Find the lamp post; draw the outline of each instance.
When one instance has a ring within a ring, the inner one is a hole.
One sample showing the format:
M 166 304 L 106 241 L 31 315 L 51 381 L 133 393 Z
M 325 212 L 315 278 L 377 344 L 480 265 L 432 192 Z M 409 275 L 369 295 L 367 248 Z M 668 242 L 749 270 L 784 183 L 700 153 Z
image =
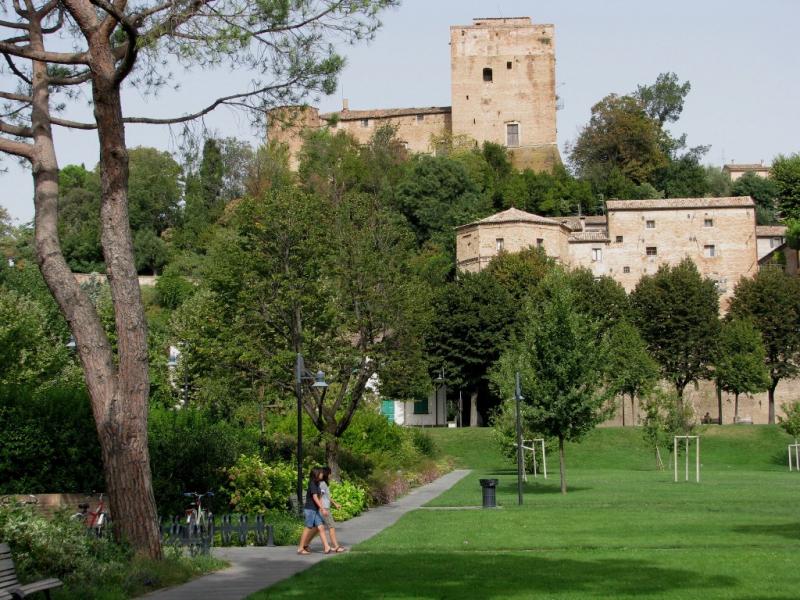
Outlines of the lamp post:
M 523 451 L 522 444 L 522 434 L 520 408 L 520 403 L 523 398 L 521 393 L 520 378 L 520 373 L 516 371 L 515 378 L 515 401 L 516 423 L 517 462 L 517 470 L 518 480 L 517 484 L 518 490 L 518 504 L 523 505 L 523 472 L 522 455 Z
M 312 374 L 305 369 L 303 356 L 298 352 L 296 356 L 295 367 L 295 392 L 297 403 L 297 492 L 298 510 L 301 510 L 303 505 L 303 472 L 302 465 L 303 461 L 302 452 L 302 385 L 303 381 L 313 380 L 314 382 L 311 387 L 322 390 L 322 397 L 319 402 L 324 401 L 324 397 L 327 390 L 328 386 L 324 379 L 324 373 L 319 370 L 316 374 Z
M 439 409 L 438 411 L 439 403 L 439 391 L 446 386 L 446 381 L 444 375 L 444 369 L 442 366 L 441 369 L 437 376 L 434 380 L 435 386 L 435 425 L 438 426 L 439 424 Z M 445 422 L 447 421 L 446 398 L 445 396 Z

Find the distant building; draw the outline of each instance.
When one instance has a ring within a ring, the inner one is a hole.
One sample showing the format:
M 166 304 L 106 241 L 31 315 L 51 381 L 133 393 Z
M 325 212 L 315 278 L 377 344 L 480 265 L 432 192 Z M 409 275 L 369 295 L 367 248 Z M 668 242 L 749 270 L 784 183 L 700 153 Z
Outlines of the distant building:
M 766 166 L 762 163 L 756 164 L 737 164 L 731 163 L 723 166 L 723 172 L 728 174 L 732 182 L 737 180 L 747 173 L 753 173 L 758 176 L 764 178 L 769 177 L 770 171 L 770 167 Z
M 555 42 L 553 25 L 534 24 L 529 17 L 474 19 L 472 25 L 450 27 L 451 79 L 451 106 L 441 107 L 350 110 L 348 101 L 344 100 L 341 112 L 322 114 L 314 107 L 285 107 L 272 110 L 268 115 L 267 138 L 288 144 L 293 168 L 297 166 L 297 153 L 302 143 L 303 130 L 326 127 L 333 131 L 346 131 L 365 144 L 377 129 L 388 124 L 397 127 L 397 136 L 409 151 L 420 153 L 434 153 L 433 140 L 448 136 L 466 136 L 480 144 L 488 141 L 506 146 L 515 167 L 549 170 L 560 161 L 556 141 Z
M 662 264 L 675 265 L 687 256 L 695 262 L 701 274 L 716 281 L 721 297 L 721 306 L 725 309 L 739 278 L 755 275 L 759 267 L 759 260 L 754 201 L 749 197 L 636 200 L 613 200 L 606 202 L 606 217 L 543 217 L 512 208 L 479 221 L 457 227 L 457 267 L 462 271 L 479 272 L 501 252 L 517 252 L 529 247 L 542 247 L 547 255 L 568 266 L 588 268 L 596 276 L 611 276 L 630 293 L 643 275 L 654 274 Z

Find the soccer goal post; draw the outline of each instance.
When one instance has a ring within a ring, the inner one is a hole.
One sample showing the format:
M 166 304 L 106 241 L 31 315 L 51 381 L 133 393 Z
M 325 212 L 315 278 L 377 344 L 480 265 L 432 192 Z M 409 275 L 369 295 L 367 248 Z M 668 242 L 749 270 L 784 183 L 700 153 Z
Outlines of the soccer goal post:
M 793 469 L 793 454 L 794 456 L 794 470 L 800 471 L 800 443 L 793 444 L 788 444 L 788 451 L 789 471 L 791 472 Z
M 679 443 L 682 442 L 685 448 L 685 481 L 689 482 L 689 473 L 690 449 L 693 444 L 695 451 L 695 474 L 696 482 L 699 483 L 700 479 L 700 437 L 687 435 L 679 436 L 675 435 L 674 438 L 673 458 L 674 462 L 674 481 L 678 483 L 678 455 Z
M 536 439 L 522 440 L 522 464 L 523 480 L 527 483 L 527 472 L 525 468 L 525 455 L 526 451 L 530 451 L 534 477 L 538 477 L 539 467 L 539 460 L 537 460 L 537 454 L 539 455 L 542 467 L 541 470 L 545 479 L 547 479 L 545 440 L 542 438 L 534 438 Z

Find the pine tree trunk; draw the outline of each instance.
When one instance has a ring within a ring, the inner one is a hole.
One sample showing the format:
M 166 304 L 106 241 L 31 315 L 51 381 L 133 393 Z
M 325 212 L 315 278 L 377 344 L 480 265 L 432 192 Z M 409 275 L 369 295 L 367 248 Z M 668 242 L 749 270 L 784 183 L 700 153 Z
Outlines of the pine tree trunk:
M 32 100 L 31 109 L 35 154 L 32 163 L 34 186 L 36 255 L 43 277 L 66 319 L 75 338 L 95 419 L 115 537 L 130 543 L 137 554 L 157 558 L 162 555 L 151 479 L 147 443 L 147 414 L 149 389 L 146 327 L 133 260 L 133 253 L 127 213 L 127 159 L 118 90 L 92 88 L 101 146 L 100 169 L 103 181 L 101 219 L 103 244 L 115 312 L 120 364 L 115 364 L 111 346 L 93 304 L 77 283 L 63 256 L 58 237 L 58 165 L 53 144 L 49 108 L 49 79 L 45 62 L 32 61 Z M 113 74 L 114 61 L 106 40 L 106 70 Z M 31 47 L 41 50 L 41 31 L 32 31 Z M 102 67 L 93 61 L 93 71 Z
M 739 419 L 738 409 L 739 405 L 739 393 L 735 393 L 734 415 L 734 423 L 738 423 Z
M 564 436 L 559 436 L 559 456 L 560 478 L 560 486 L 562 494 L 567 494 L 567 489 L 565 467 L 565 459 L 564 440 Z
M 716 388 L 718 408 L 718 424 L 721 425 L 723 424 L 722 401 L 722 390 L 718 382 Z
M 624 427 L 626 426 L 625 411 L 625 396 L 623 393 L 621 396 L 621 401 L 622 421 L 622 426 Z
M 108 45 L 94 39 L 90 44 L 94 73 L 92 91 L 100 148 L 101 198 L 101 239 L 109 284 L 114 308 L 118 350 L 117 387 L 100 412 L 94 407 L 103 458 L 107 488 L 117 536 L 131 544 L 138 554 L 159 558 L 161 554 L 156 508 L 152 486 L 147 437 L 149 387 L 147 329 L 135 265 L 128 211 L 128 155 L 126 146 L 119 85 L 115 80 L 115 61 Z

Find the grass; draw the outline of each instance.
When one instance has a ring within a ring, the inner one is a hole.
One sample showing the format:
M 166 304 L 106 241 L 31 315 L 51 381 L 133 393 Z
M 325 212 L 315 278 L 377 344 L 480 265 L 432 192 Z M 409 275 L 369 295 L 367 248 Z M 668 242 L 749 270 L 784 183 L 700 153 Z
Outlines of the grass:
M 800 597 L 800 517 L 797 512 L 800 474 L 787 472 L 785 453 L 788 436 L 771 426 L 709 426 L 701 430 L 702 483 L 673 483 L 671 471 L 656 471 L 652 452 L 644 445 L 639 429 L 597 429 L 582 443 L 567 446 L 568 495 L 560 495 L 556 456 L 549 457 L 550 478 L 528 481 L 523 507 L 516 504 L 516 474 L 513 465 L 499 455 L 488 430 L 434 430 L 441 450 L 455 457 L 458 465 L 475 469 L 472 473 L 429 505 L 433 507 L 466 507 L 480 504 L 479 477 L 498 477 L 498 510 L 418 510 L 405 515 L 398 523 L 345 555 L 325 562 L 252 598 L 286 599 L 311 598 L 322 592 L 329 598 L 431 599 L 436 598 L 697 598 L 786 599 Z

